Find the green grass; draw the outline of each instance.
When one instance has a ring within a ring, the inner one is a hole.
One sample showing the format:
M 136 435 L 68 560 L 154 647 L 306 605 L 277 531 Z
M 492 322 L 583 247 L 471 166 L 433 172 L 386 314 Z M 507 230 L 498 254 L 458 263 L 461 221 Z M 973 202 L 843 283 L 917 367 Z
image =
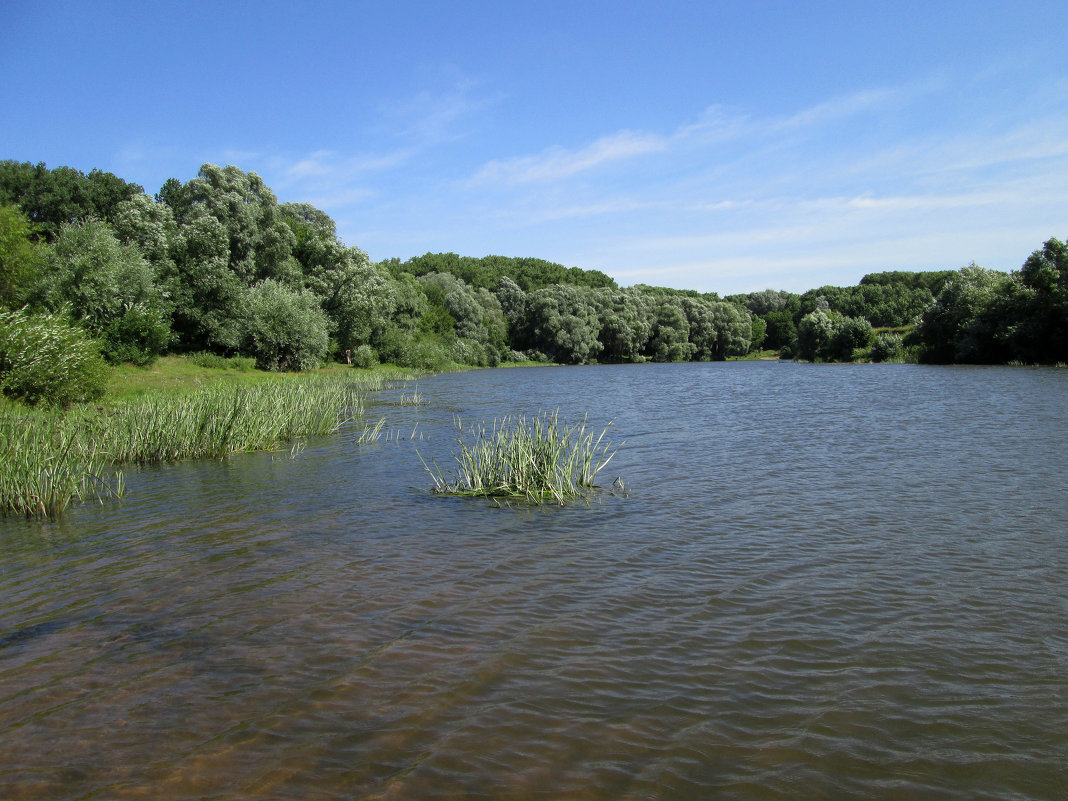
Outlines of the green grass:
M 554 502 L 562 504 L 569 499 L 588 496 L 597 475 L 616 454 L 610 442 L 605 442 L 607 427 L 598 436 L 587 430 L 586 421 L 570 426 L 561 421 L 558 411 L 551 414 L 543 413 L 532 417 L 506 418 L 487 428 L 483 423 L 465 431 L 458 422 L 460 452 L 456 457 L 457 469 L 448 476 L 436 465 L 424 465 L 434 481 L 434 492 L 467 497 L 505 498 L 536 503 Z

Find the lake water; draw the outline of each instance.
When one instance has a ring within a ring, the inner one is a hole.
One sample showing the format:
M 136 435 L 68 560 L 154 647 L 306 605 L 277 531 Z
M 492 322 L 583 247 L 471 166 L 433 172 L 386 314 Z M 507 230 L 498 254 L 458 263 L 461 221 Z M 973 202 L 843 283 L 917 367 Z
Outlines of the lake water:
M 417 383 L 424 405 L 400 405 L 411 386 L 378 392 L 368 418 L 385 417 L 393 438 L 359 447 L 356 429 L 285 452 L 133 470 L 124 500 L 78 507 L 56 525 L 0 519 L 0 799 L 19 799 L 1065 799 L 1068 782 L 1068 369 L 730 363 L 496 370 L 437 376 Z M 609 430 L 620 448 L 589 505 L 530 508 L 435 496 L 419 457 L 447 466 L 454 451 L 453 424 L 556 409 Z

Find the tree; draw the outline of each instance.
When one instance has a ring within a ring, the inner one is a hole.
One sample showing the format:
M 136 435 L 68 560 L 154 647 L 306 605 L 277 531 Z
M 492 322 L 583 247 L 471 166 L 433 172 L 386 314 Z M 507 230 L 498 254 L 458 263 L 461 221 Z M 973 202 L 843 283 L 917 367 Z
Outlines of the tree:
M 141 186 L 126 182 L 111 173 L 94 170 L 87 176 L 78 170 L 63 166 L 49 170 L 44 163 L 31 164 L 7 160 L 0 162 L 0 204 L 17 203 L 32 223 L 37 226 L 47 241 L 51 242 L 59 233 L 62 226 L 91 216 L 111 222 L 118 204 L 144 192 Z
M 717 335 L 715 344 L 710 355 L 712 359 L 721 360 L 731 356 L 740 356 L 748 353 L 752 341 L 753 333 L 752 319 L 747 310 L 734 304 L 723 301 L 713 301 L 710 305 Z
M 163 307 L 163 299 L 156 287 L 152 268 L 136 247 L 120 243 L 107 223 L 94 217 L 63 226 L 49 255 L 47 267 L 33 291 L 33 299 L 52 312 L 68 305 L 74 318 L 98 335 L 133 306 L 140 304 L 159 309 Z
M 767 325 L 764 346 L 771 349 L 780 349 L 788 346 L 796 339 L 797 329 L 791 313 L 784 310 L 768 312 L 763 319 Z
M 249 293 L 249 317 L 244 351 L 255 357 L 259 369 L 277 371 L 314 369 L 319 366 L 328 349 L 328 332 L 330 324 L 316 297 L 307 290 L 294 290 L 273 279 L 267 279 L 252 286 Z
M 549 354 L 554 360 L 565 363 L 578 364 L 594 359 L 601 351 L 602 347 L 597 337 L 601 327 L 591 290 L 560 284 L 539 289 L 528 296 L 532 347 Z
M 797 358 L 813 361 L 824 358 L 834 334 L 834 321 L 830 313 L 820 308 L 805 315 L 797 326 L 797 336 L 794 353 Z
M 935 363 L 968 362 L 975 363 L 992 363 L 1006 361 L 1006 335 L 1011 336 L 1011 331 L 1004 330 L 1005 319 L 996 313 L 995 300 L 1004 296 L 1013 280 L 1008 274 L 982 268 L 974 263 L 962 269 L 946 282 L 937 299 L 923 314 L 913 333 L 913 339 L 921 345 L 920 359 Z
M 0 306 L 10 306 L 16 304 L 29 284 L 36 280 L 43 262 L 43 247 L 37 244 L 33 228 L 20 209 L 12 204 L 0 206 Z
M 1054 237 L 1030 255 L 1015 278 L 1013 290 L 1004 300 L 1005 314 L 1011 318 L 1012 338 L 1010 344 L 1014 358 L 1024 361 L 1043 363 L 1068 362 L 1068 245 Z
M 603 289 L 598 291 L 601 327 L 599 338 L 603 345 L 603 355 L 612 360 L 625 360 L 644 359 L 643 353 L 651 336 L 652 326 L 652 312 L 643 294 L 630 290 Z
M 212 216 L 204 215 L 179 228 L 173 248 L 177 271 L 174 293 L 174 327 L 181 348 L 187 351 L 207 350 L 223 354 L 237 352 L 243 341 L 248 312 L 248 288 L 229 267 L 229 253 L 226 230 L 222 224 Z
M 209 217 L 219 222 L 225 232 L 228 257 L 228 268 L 247 286 L 258 280 L 273 278 L 295 287 L 301 284 L 301 270 L 292 253 L 296 238 L 292 230 L 281 217 L 275 196 L 256 173 L 247 173 L 234 166 L 220 167 L 206 163 L 201 168 L 197 177 L 189 181 L 180 192 L 167 191 L 180 208 L 173 210 L 176 218 L 183 227 Z

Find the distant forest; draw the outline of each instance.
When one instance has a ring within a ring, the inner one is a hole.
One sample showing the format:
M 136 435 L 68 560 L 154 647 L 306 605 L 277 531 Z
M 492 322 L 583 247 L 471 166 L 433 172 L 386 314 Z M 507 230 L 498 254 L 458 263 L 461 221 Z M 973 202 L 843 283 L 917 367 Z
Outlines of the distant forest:
M 508 360 L 564 363 L 716 360 L 762 353 L 815 361 L 913 361 L 937 363 L 1062 363 L 1068 361 L 1068 249 L 1052 238 L 1009 274 L 973 265 L 955 271 L 874 273 L 850 287 L 824 286 L 801 294 L 772 290 L 729 296 L 642 285 L 621 288 L 607 274 L 532 258 L 493 256 L 475 258 L 443 253 L 372 263 L 361 249 L 343 244 L 329 215 L 306 203 L 280 203 L 256 173 L 207 164 L 188 182 L 170 178 L 154 196 L 110 173 L 8 161 L 0 162 L 0 309 L 0 370 L 10 369 L 36 320 L 73 329 L 110 361 L 146 364 L 164 352 L 249 356 L 267 370 L 301 370 L 348 357 L 362 367 L 384 362 L 433 371 L 449 364 L 492 366 Z

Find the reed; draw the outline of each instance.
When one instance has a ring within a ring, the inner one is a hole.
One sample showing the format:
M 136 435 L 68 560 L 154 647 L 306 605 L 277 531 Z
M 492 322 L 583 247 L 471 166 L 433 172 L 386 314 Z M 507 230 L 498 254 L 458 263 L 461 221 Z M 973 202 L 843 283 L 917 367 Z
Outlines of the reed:
M 69 413 L 54 411 L 6 407 L 0 410 L 0 516 L 21 515 L 51 519 L 58 517 L 71 502 L 122 495 L 122 475 L 111 470 L 109 457 L 94 435 L 93 416 L 83 410 Z
M 241 451 L 270 450 L 303 437 L 329 434 L 362 415 L 364 390 L 380 381 L 354 382 L 349 374 L 327 373 L 320 376 L 278 379 L 251 385 L 218 384 L 186 393 L 152 394 L 111 408 L 84 406 L 66 412 L 32 409 L 10 404 L 0 407 L 0 515 L 56 518 L 71 502 L 122 495 L 122 475 L 113 471 L 116 465 L 210 457 L 220 458 Z
M 606 439 L 608 426 L 598 436 L 588 430 L 585 417 L 580 423 L 569 426 L 556 413 L 541 413 L 531 417 L 507 418 L 493 423 L 488 429 L 483 423 L 465 431 L 458 421 L 460 453 L 456 456 L 457 469 L 448 476 L 436 465 L 423 464 L 434 480 L 434 492 L 469 497 L 507 498 L 535 503 L 553 502 L 562 504 L 568 499 L 587 496 L 594 487 L 597 474 L 610 462 L 616 451 Z
M 101 435 L 105 448 L 114 462 L 120 464 L 178 460 L 205 457 L 220 458 L 239 452 L 274 449 L 283 443 L 302 437 L 328 434 L 363 414 L 362 388 L 344 377 L 325 376 L 315 379 L 274 381 L 250 386 L 214 386 L 184 395 L 153 396 L 119 406 L 107 416 Z

